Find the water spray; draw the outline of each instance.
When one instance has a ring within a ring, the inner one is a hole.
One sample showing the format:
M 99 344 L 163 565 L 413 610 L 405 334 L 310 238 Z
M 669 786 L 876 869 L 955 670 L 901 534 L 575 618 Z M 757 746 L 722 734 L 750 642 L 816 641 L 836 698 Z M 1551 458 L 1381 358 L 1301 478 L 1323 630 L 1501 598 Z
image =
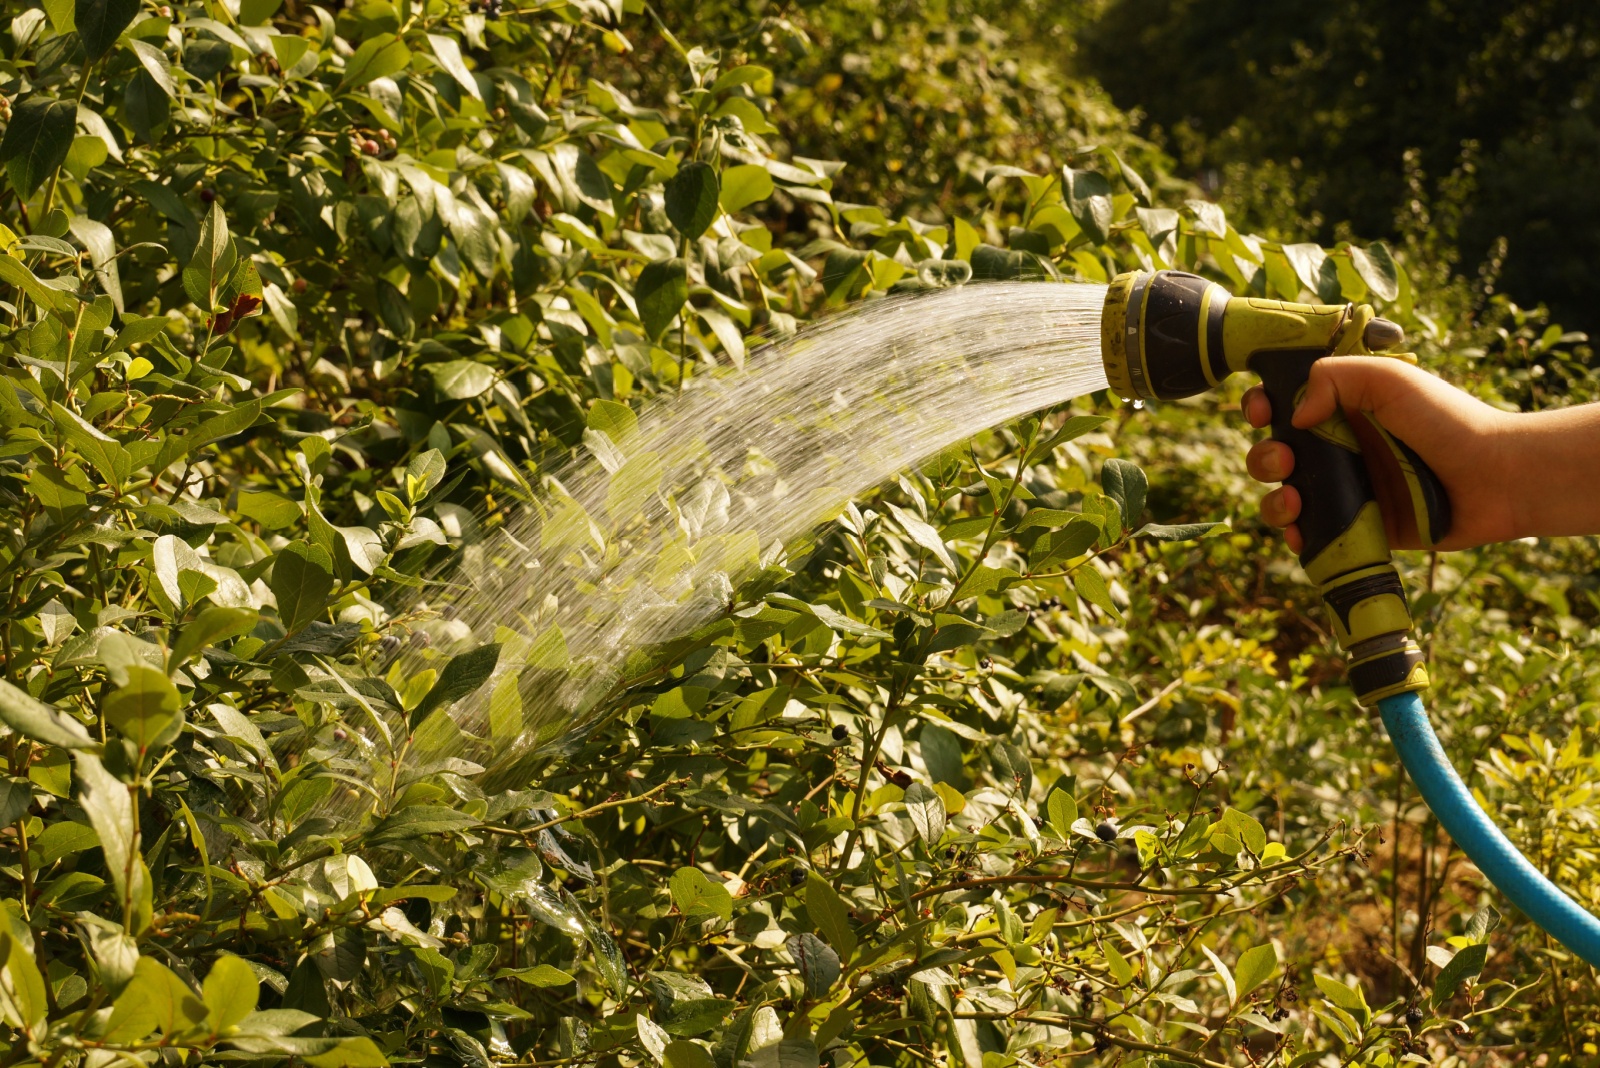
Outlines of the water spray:
M 1295 428 L 1290 419 L 1317 360 L 1354 355 L 1412 356 L 1394 351 L 1405 341 L 1402 330 L 1364 305 L 1309 305 L 1231 295 L 1221 286 L 1184 271 L 1128 272 L 1114 279 L 1107 291 L 1102 317 L 1102 357 L 1108 382 L 1123 396 L 1146 401 L 1178 399 L 1214 389 L 1233 372 L 1250 371 L 1260 378 L 1272 407 L 1272 436 L 1293 448 L 1296 465 L 1286 482 L 1300 493 L 1301 566 L 1319 588 L 1331 628 L 1348 659 L 1348 678 L 1361 704 L 1378 708 L 1390 738 L 1428 806 L 1462 849 L 1506 898 L 1586 962 L 1600 967 L 1600 921 L 1569 898 L 1523 857 L 1473 799 L 1444 753 L 1428 721 L 1419 694 L 1430 686 L 1424 658 L 1412 635 L 1413 624 L 1359 438 L 1340 413 L 1313 429 Z M 1376 437 L 1403 478 L 1421 544 L 1434 546 L 1450 531 L 1450 499 L 1439 479 L 1414 451 L 1368 416 Z

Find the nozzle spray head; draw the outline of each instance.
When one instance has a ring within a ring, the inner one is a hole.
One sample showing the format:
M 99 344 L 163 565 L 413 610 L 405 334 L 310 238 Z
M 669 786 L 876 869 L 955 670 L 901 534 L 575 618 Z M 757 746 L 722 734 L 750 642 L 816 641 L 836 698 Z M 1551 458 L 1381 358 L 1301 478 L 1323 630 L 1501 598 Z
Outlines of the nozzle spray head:
M 1216 386 L 1230 373 L 1223 349 L 1222 327 L 1230 295 L 1222 286 L 1195 275 L 1179 271 L 1129 272 L 1117 276 L 1108 289 L 1102 321 L 1102 351 L 1108 382 L 1122 397 L 1146 400 L 1170 400 L 1198 394 Z
M 1350 680 L 1363 704 L 1428 686 L 1422 654 L 1410 636 L 1411 620 L 1398 575 L 1391 563 L 1384 523 L 1356 434 L 1340 413 L 1314 429 L 1295 428 L 1291 417 L 1314 364 L 1324 358 L 1380 352 L 1404 341 L 1399 326 L 1376 317 L 1370 305 L 1309 305 L 1230 295 L 1224 287 L 1183 271 L 1157 271 L 1120 274 L 1109 286 L 1102 316 L 1103 360 L 1109 384 L 1127 399 L 1172 400 L 1214 389 L 1236 370 L 1258 374 L 1272 407 L 1274 437 L 1294 448 L 1296 461 L 1288 482 L 1300 492 L 1301 565 L 1320 588 L 1333 633 L 1350 656 Z M 1377 428 L 1412 496 L 1419 540 L 1431 545 L 1450 528 L 1449 501 L 1436 477 L 1404 443 Z
M 1370 306 L 1298 304 L 1258 298 L 1233 297 L 1223 286 L 1184 271 L 1129 272 L 1117 276 L 1109 286 L 1102 316 L 1102 354 L 1108 381 L 1121 396 L 1146 400 L 1173 400 L 1214 389 L 1233 372 L 1254 368 L 1254 362 L 1270 353 L 1333 355 L 1367 354 L 1392 349 L 1404 341 L 1403 331 L 1394 323 L 1375 317 Z

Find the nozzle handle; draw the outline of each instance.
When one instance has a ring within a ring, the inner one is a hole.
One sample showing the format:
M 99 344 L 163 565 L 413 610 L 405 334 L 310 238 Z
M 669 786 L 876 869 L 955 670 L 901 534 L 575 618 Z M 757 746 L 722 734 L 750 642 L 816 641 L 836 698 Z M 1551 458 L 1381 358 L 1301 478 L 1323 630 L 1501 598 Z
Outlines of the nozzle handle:
M 1288 444 L 1295 454 L 1294 470 L 1286 482 L 1300 492 L 1301 512 L 1297 522 L 1303 541 L 1300 563 L 1319 587 L 1336 638 L 1350 657 L 1349 677 L 1360 701 L 1367 706 L 1394 694 L 1427 688 L 1428 678 L 1421 651 L 1410 637 L 1412 623 L 1402 584 L 1391 560 L 1388 541 L 1373 485 L 1356 436 L 1341 413 L 1311 430 L 1294 427 L 1291 417 L 1316 360 L 1330 357 L 1326 348 L 1259 352 L 1248 364 L 1260 377 L 1271 406 L 1273 438 Z

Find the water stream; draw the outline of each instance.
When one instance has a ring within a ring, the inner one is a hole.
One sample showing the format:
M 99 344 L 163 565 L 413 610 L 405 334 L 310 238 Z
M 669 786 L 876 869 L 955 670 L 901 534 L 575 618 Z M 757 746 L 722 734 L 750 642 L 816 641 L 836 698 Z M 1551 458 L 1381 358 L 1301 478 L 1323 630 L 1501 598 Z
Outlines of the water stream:
M 1104 285 L 994 282 L 870 301 L 751 355 L 745 371 L 693 377 L 684 391 L 650 402 L 635 420 L 619 407 L 604 407 L 585 435 L 585 455 L 552 472 L 539 502 L 520 519 L 468 548 L 445 596 L 429 600 L 455 617 L 447 624 L 460 647 L 491 641 L 503 642 L 496 678 L 454 707 L 455 732 L 441 722 L 419 733 L 412 759 L 437 766 L 465 759 L 495 772 L 528 753 L 582 734 L 620 684 L 649 669 L 649 650 L 688 634 L 726 610 L 735 588 L 858 497 L 941 450 L 997 424 L 1105 387 L 1098 341 Z

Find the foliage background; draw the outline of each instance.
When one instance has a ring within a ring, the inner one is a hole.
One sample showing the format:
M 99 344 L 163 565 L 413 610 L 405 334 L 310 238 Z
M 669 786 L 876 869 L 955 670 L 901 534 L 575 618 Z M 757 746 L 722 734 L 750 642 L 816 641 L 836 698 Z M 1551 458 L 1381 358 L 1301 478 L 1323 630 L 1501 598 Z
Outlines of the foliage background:
M 990 1068 L 1064 1060 L 1201 1064 L 1572 1061 L 1596 1056 L 1594 977 L 1486 892 L 1402 781 L 1376 723 L 1356 711 L 1294 565 L 1255 520 L 1231 396 L 1137 411 L 1105 396 L 988 435 L 885 488 L 746 588 L 728 615 L 652 658 L 598 731 L 491 784 L 451 753 L 453 702 L 490 701 L 490 745 L 517 739 L 549 675 L 577 669 L 528 634 L 470 635 L 449 612 L 451 569 L 622 405 L 729 371 L 750 347 L 840 303 L 908 285 L 925 259 L 968 259 L 982 274 L 1097 280 L 1134 265 L 1183 264 L 1257 293 L 1373 301 L 1406 325 L 1426 365 L 1503 405 L 1536 408 L 1595 396 L 1587 340 L 1498 295 L 1501 265 L 1457 277 L 1451 250 L 1510 231 L 1549 190 L 1491 195 L 1431 156 L 1398 178 L 1410 199 L 1394 223 L 1347 198 L 1393 195 L 1393 159 L 1369 183 L 1327 162 L 1325 184 L 1277 150 L 1303 126 L 1233 122 L 1225 78 L 1192 136 L 1147 127 L 1079 73 L 1077 42 L 1170 75 L 1140 83 L 1165 93 L 1198 66 L 1155 58 L 1201 9 L 1060 14 L 1050 5 L 429 4 L 51 2 L 9 6 L 4 52 L 3 496 L 5 908 L 0 995 L 10 1063 L 609 1064 L 702 1068 L 946 1064 Z M 1405 560 L 1437 678 L 1432 701 L 1449 749 L 1534 858 L 1591 907 L 1600 906 L 1594 851 L 1593 545 L 1582 539 Z M 1350 97 L 1312 76 L 1287 80 L 1295 113 L 1365 130 L 1407 94 Z M 1133 536 L 1147 516 L 1166 524 L 1230 521 L 1230 532 L 1169 531 Z M 977 566 L 1015 582 L 950 598 Z M 1329 40 L 1359 8 L 1331 7 Z M 1407 69 L 1459 71 L 1452 53 Z M 1311 29 L 1280 47 L 1318 54 Z
M 1595 103 L 1600 24 L 1592 7 L 1555 2 L 1392 5 L 1371 2 L 1278 4 L 1265 12 L 1253 5 L 1172 0 L 1115 0 L 1100 6 L 1075 59 L 1126 107 L 1140 110 L 1143 129 L 1176 155 L 1182 173 L 1194 176 L 1226 200 L 1256 206 L 1251 222 L 1283 225 L 1329 240 L 1344 226 L 1369 237 L 1399 237 L 1420 209 L 1439 242 L 1433 253 L 1452 252 L 1468 277 L 1487 265 L 1487 280 L 1527 306 L 1545 302 L 1571 327 L 1595 329 L 1590 268 L 1594 256 L 1597 174 Z

